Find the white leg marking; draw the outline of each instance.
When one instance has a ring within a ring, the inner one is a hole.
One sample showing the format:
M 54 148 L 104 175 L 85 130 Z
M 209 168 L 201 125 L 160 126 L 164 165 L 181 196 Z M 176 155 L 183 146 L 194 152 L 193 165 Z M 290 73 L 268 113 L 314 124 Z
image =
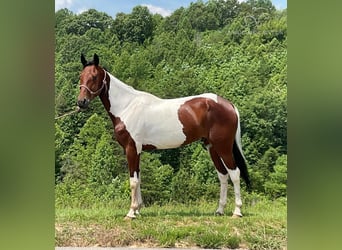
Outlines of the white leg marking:
M 220 183 L 220 195 L 219 206 L 217 210 L 216 211 L 217 214 L 223 215 L 224 213 L 224 209 L 227 202 L 227 197 L 228 179 L 228 174 L 224 175 L 217 171 L 218 176 Z
M 233 215 L 242 216 L 240 208 L 241 208 L 242 204 L 240 190 L 240 171 L 238 167 L 235 170 L 227 169 L 230 177 L 232 181 L 234 186 L 235 200 L 235 209 L 233 213 Z
M 142 199 L 140 184 L 141 182 L 139 177 L 139 180 L 137 190 L 137 198 L 136 196 L 138 203 L 138 208 L 135 212 L 136 215 L 139 215 L 140 214 L 139 209 L 140 209 L 143 202 Z
M 137 210 L 139 205 L 138 204 L 138 187 L 140 183 L 139 179 L 137 175 L 137 172 L 134 172 L 134 176 L 132 177 L 130 177 L 131 198 L 131 206 L 129 211 L 127 215 L 127 217 L 133 218 L 137 217 L 135 215 L 135 211 Z

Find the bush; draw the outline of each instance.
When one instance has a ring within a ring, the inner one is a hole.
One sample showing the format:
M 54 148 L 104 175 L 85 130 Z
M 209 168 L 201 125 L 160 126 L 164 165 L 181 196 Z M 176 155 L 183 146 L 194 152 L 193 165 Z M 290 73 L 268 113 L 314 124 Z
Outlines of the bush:
M 82 184 L 81 181 L 73 181 L 71 182 L 67 181 L 62 183 L 58 183 L 55 188 L 55 206 L 60 207 L 81 207 L 83 208 L 88 207 L 97 202 L 97 198 L 96 198 L 92 189 L 86 185 Z
M 287 185 L 287 156 L 285 155 L 281 155 L 277 160 L 274 167 L 274 172 L 270 172 L 268 180 L 267 180 L 264 185 L 266 194 L 273 198 L 276 198 L 286 196 L 287 192 L 286 193 Z
M 144 152 L 141 156 L 141 162 L 140 166 L 141 172 L 141 188 L 142 196 L 144 204 L 148 205 L 155 203 L 162 204 L 170 201 L 171 197 L 171 184 L 173 173 L 173 168 L 169 165 L 162 165 L 159 159 L 160 155 Z

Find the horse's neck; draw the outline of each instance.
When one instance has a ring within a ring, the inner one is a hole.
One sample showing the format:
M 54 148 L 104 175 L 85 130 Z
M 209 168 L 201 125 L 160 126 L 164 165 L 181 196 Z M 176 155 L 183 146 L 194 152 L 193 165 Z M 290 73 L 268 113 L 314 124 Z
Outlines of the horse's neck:
M 120 98 L 120 96 L 125 96 L 125 98 L 133 98 L 137 95 L 139 91 L 136 90 L 132 87 L 128 85 L 127 85 L 115 77 L 113 75 L 109 74 L 110 78 L 110 85 L 109 94 L 114 97 L 119 97 L 120 100 L 118 101 L 122 101 L 123 98 Z
M 129 105 L 131 103 L 138 97 L 143 93 L 143 92 L 136 90 L 132 87 L 127 85 L 118 79 L 113 76 L 114 75 L 109 74 L 110 80 L 110 85 L 108 93 L 108 98 L 110 105 L 110 111 L 112 115 L 116 116 L 118 115 L 126 109 Z
M 116 119 L 113 120 L 113 118 L 120 118 L 127 115 L 131 112 L 136 109 L 137 105 L 141 105 L 142 103 L 150 105 L 160 102 L 162 99 L 159 98 L 149 93 L 141 91 L 136 90 L 132 87 L 124 83 L 109 73 L 108 72 L 109 78 L 110 76 L 108 95 L 100 95 L 102 102 L 114 123 Z
M 104 106 L 108 113 L 113 108 L 111 107 L 116 107 L 116 109 L 119 109 L 128 105 L 128 103 L 132 101 L 135 97 L 137 91 L 131 87 L 125 84 L 107 72 L 110 78 L 109 83 L 108 93 L 102 94 L 101 93 L 100 98 Z

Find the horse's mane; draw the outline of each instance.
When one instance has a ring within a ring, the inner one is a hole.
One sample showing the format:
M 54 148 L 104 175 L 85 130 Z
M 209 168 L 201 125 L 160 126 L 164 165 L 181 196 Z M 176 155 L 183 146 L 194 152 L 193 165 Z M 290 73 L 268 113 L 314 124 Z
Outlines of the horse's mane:
M 83 69 L 84 68 L 91 65 L 95 65 L 94 61 L 89 61 L 84 65 Z
M 94 61 L 92 60 L 93 61 L 89 61 L 84 65 L 83 69 L 84 68 L 88 66 L 95 65 Z M 107 68 L 102 66 L 102 68 L 106 71 L 108 71 Z

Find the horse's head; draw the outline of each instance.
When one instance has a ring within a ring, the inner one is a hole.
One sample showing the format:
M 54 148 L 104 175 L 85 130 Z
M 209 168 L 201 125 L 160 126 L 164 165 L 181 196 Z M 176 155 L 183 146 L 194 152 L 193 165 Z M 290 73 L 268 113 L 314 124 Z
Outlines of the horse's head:
M 106 72 L 103 68 L 99 66 L 99 58 L 97 54 L 94 54 L 93 60 L 88 62 L 85 58 L 83 54 L 81 56 L 81 61 L 83 65 L 83 69 L 80 75 L 80 92 L 78 97 L 77 104 L 79 107 L 84 109 L 88 107 L 90 101 L 100 94 L 103 90 L 107 88 L 106 81 Z

